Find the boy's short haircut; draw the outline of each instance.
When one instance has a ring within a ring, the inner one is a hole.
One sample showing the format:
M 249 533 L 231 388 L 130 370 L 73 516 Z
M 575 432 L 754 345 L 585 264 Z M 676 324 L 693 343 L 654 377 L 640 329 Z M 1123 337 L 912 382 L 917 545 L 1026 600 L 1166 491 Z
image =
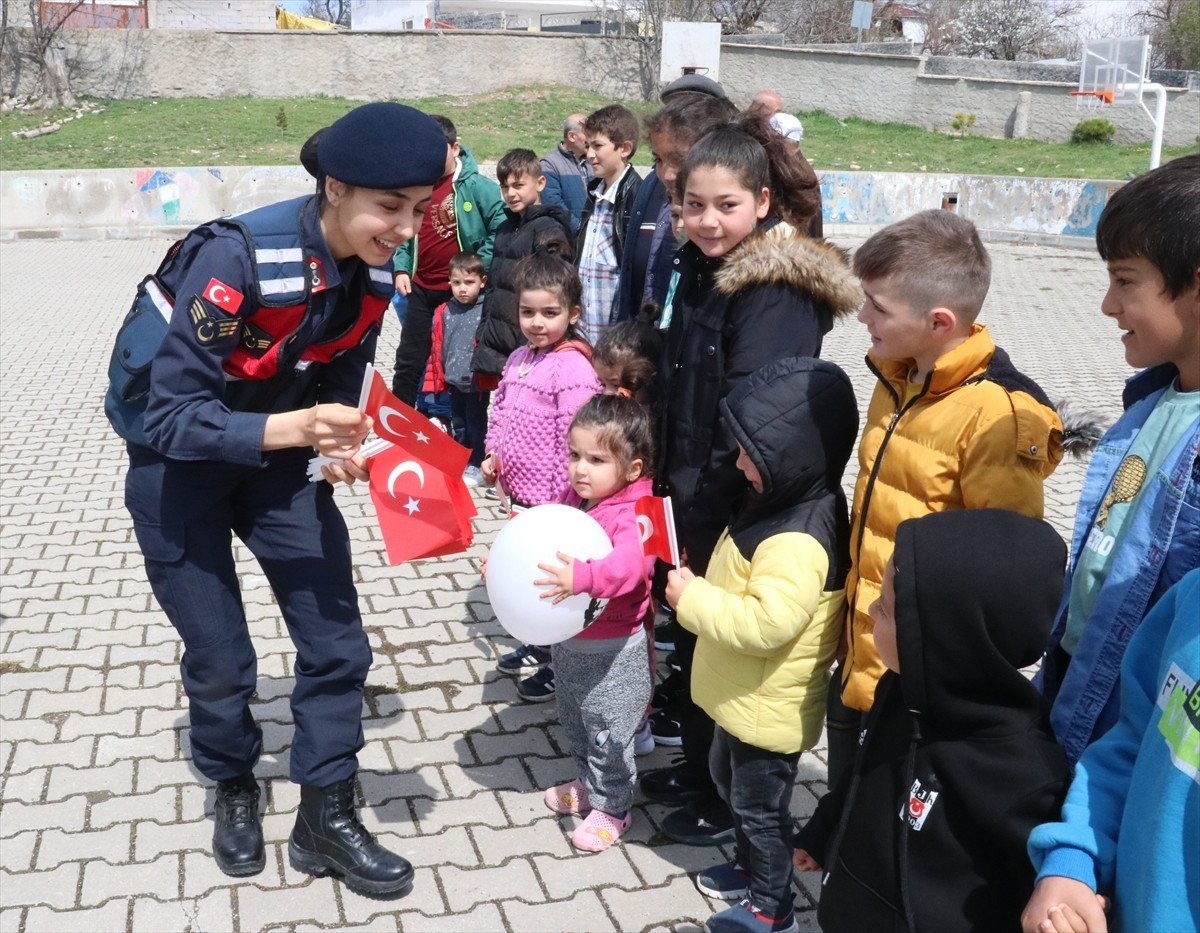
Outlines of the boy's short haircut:
M 1110 198 L 1097 224 L 1096 239 L 1099 255 L 1106 261 L 1144 257 L 1162 274 L 1166 292 L 1173 298 L 1177 298 L 1194 285 L 1200 261 L 1200 153 L 1176 159 L 1135 179 L 1122 187 Z
M 599 109 L 588 116 L 584 122 L 583 129 L 586 136 L 603 135 L 617 148 L 628 142 L 631 147 L 630 157 L 636 152 L 639 136 L 639 123 L 637 117 L 629 110 L 623 106 L 614 104 Z
M 442 130 L 446 139 L 447 145 L 452 145 L 459 140 L 455 124 L 446 116 L 438 114 L 431 114 L 430 116 L 439 126 Z
M 486 269 L 482 259 L 478 254 L 468 251 L 461 251 L 451 258 L 448 265 L 448 270 L 450 274 L 457 272 L 464 274 L 477 276 L 482 279 L 485 277 Z
M 503 185 L 511 178 L 515 179 L 522 175 L 527 174 L 535 181 L 544 175 L 540 160 L 534 151 L 524 148 L 515 148 L 507 151 L 498 161 L 496 167 L 496 175 L 498 183 Z
M 856 251 L 853 261 L 854 272 L 863 282 L 887 279 L 914 314 L 922 315 L 937 307 L 947 307 L 967 322 L 973 322 L 979 313 L 990 286 L 991 260 L 972 222 L 950 211 L 931 209 L 914 214 L 875 233 Z

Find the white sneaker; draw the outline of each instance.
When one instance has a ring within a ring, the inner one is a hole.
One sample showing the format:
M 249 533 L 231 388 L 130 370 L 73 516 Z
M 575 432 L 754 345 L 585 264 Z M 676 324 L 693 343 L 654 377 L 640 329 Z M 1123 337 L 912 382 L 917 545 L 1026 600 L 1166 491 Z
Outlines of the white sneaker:
M 646 721 L 634 736 L 634 750 L 636 756 L 642 756 L 647 755 L 654 751 L 656 744 L 651 731 L 650 721 Z
M 483 476 L 480 468 L 476 466 L 468 466 L 464 471 L 462 477 L 466 486 L 471 487 L 476 487 L 483 484 Z

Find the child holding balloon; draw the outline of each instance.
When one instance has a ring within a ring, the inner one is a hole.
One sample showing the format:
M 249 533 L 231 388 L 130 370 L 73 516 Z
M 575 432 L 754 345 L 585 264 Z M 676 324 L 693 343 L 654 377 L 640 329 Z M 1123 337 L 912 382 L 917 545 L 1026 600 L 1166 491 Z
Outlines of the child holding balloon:
M 481 470 L 485 484 L 500 487 L 502 497 L 519 509 L 556 501 L 567 486 L 567 433 L 578 407 L 602 389 L 591 364 L 591 349 L 576 328 L 581 314 L 582 284 L 573 266 L 542 246 L 520 261 L 513 273 L 513 285 L 517 296 L 519 325 L 527 343 L 508 356 L 493 402 Z M 519 673 L 549 661 L 544 649 L 524 644 L 499 660 L 498 668 L 506 673 Z M 552 669 L 545 668 L 518 684 L 518 694 L 533 702 L 553 699 L 555 689 Z
M 557 684 L 558 713 L 580 776 L 545 791 L 546 806 L 560 814 L 588 814 L 570 837 L 575 848 L 599 852 L 611 846 L 629 829 L 636 776 L 635 742 L 651 693 L 649 649 L 643 623 L 650 606 L 650 580 L 654 559 L 644 556 L 635 507 L 637 500 L 653 492 L 646 470 L 653 459 L 653 426 L 646 408 L 632 399 L 617 395 L 598 395 L 580 407 L 569 430 L 569 485 L 558 501 L 587 511 L 607 533 L 613 545 L 611 553 L 600 559 L 577 560 L 559 551 L 559 564 L 538 564 L 546 576 L 533 582 L 549 588 L 540 597 L 558 603 L 573 595 L 585 593 L 594 598 L 583 632 L 550 648 Z M 608 600 L 594 619 L 600 600 Z

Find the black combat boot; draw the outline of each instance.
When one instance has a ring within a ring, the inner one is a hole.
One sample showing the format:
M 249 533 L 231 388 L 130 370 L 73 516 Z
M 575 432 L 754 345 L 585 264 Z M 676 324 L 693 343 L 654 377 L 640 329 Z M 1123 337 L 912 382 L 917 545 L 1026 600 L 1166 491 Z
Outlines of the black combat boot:
M 214 809 L 215 826 L 213 837 L 213 854 L 220 870 L 227 875 L 237 877 L 253 875 L 262 871 L 265 865 L 265 853 L 262 826 L 258 811 L 259 787 L 251 772 L 238 777 L 221 781 L 217 784 Z
M 289 859 L 294 870 L 318 876 L 332 873 L 341 877 L 347 887 L 359 894 L 379 896 L 396 896 L 410 888 L 414 869 L 405 859 L 383 848 L 357 818 L 354 798 L 355 779 L 351 777 L 328 787 L 302 786 L 300 804 L 295 825 L 289 841 Z

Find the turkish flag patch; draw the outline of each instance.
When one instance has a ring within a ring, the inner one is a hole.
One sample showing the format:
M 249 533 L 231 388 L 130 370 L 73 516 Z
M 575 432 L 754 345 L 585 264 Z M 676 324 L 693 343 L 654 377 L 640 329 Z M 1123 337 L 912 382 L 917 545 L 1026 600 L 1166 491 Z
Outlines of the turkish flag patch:
M 203 297 L 209 302 L 231 314 L 236 313 L 244 298 L 243 294 L 215 278 L 211 278 L 203 293 Z

